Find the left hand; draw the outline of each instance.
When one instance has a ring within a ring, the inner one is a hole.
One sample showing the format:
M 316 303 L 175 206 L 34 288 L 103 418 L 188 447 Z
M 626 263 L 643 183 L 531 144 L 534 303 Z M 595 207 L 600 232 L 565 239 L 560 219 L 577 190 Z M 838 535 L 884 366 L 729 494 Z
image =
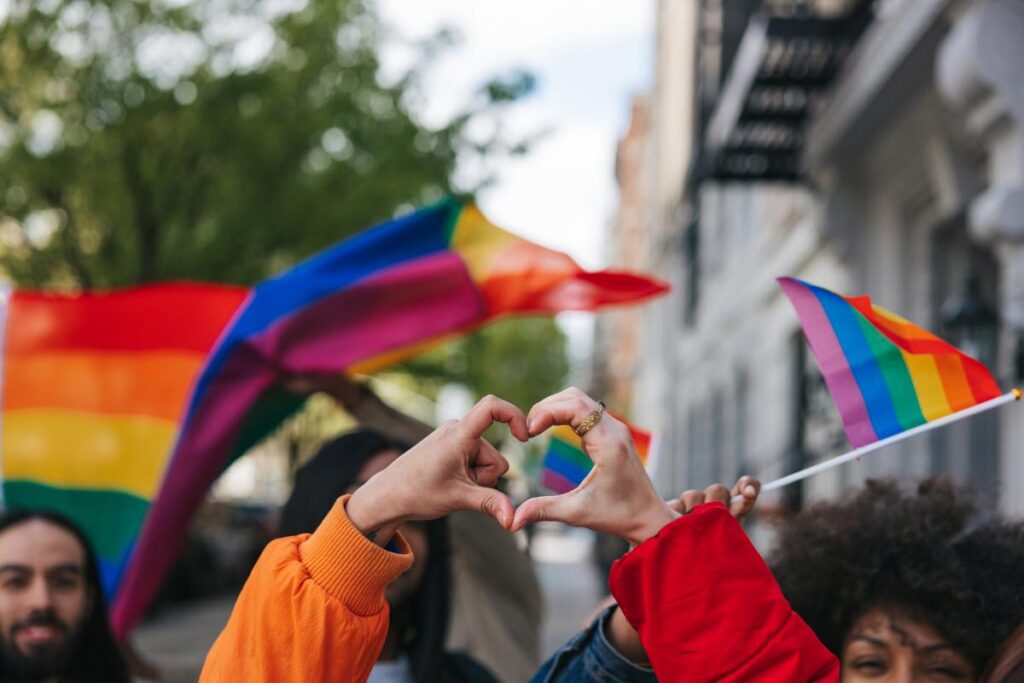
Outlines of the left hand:
M 406 521 L 435 519 L 459 510 L 475 510 L 494 517 L 506 530 L 513 521 L 514 507 L 510 499 L 493 487 L 510 465 L 495 448 L 482 439 L 483 432 L 495 422 L 507 423 L 512 434 L 522 442 L 528 439 L 525 417 L 514 405 L 490 395 L 476 404 L 464 418 L 446 422 L 353 493 L 347 505 L 347 512 L 353 524 L 376 542 L 387 542 L 398 526 Z

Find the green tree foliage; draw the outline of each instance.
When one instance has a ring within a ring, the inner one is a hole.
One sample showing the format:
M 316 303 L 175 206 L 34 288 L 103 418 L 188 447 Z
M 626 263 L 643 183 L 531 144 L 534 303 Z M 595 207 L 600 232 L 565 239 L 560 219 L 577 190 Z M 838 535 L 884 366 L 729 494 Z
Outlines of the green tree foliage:
M 482 85 L 474 99 L 442 126 L 429 127 L 416 120 L 414 103 L 426 97 L 448 97 L 447 93 L 421 92 L 421 76 L 452 37 L 443 33 L 415 47 L 420 57 L 409 72 L 383 83 L 380 75 L 383 31 L 370 7 L 361 0 L 10 0 L 0 23 L 0 267 L 17 284 L 30 287 L 103 288 L 174 279 L 250 284 L 406 207 L 427 203 L 453 191 L 471 193 L 491 178 L 477 177 L 475 187 L 454 187 L 452 177 L 458 161 L 482 161 L 525 151 L 524 142 L 470 132 L 501 127 L 476 125 L 500 117 L 502 107 L 529 93 L 534 83 L 529 74 L 514 72 Z M 445 381 L 460 381 L 479 394 L 496 391 L 524 407 L 563 384 L 567 371 L 564 337 L 551 320 L 508 321 L 441 348 L 406 367 L 430 387 Z
M 517 72 L 481 86 L 477 97 L 443 126 L 426 127 L 409 111 L 419 92 L 419 75 L 448 38 L 443 34 L 417 47 L 422 57 L 409 72 L 384 84 L 379 76 L 382 30 L 370 8 L 360 0 L 11 0 L 0 30 L 0 265 L 17 284 L 96 289 L 177 278 L 249 284 L 405 207 L 430 202 L 454 190 L 452 176 L 459 158 L 522 152 L 521 142 L 470 136 L 469 127 L 532 89 L 531 76 Z
M 479 398 L 489 393 L 497 393 L 525 410 L 542 398 L 564 388 L 569 372 L 565 334 L 553 319 L 545 317 L 511 318 L 493 324 L 469 336 L 451 341 L 406 363 L 402 369 L 418 377 L 427 390 L 436 389 L 446 382 L 455 382 L 465 385 Z

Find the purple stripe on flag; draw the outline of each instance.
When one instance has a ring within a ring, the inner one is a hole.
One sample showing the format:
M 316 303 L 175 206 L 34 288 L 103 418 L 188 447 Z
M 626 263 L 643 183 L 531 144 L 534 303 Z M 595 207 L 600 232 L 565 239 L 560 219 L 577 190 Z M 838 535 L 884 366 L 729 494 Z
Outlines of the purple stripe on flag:
M 283 319 L 261 333 L 235 345 L 195 403 L 175 445 L 165 479 L 145 523 L 133 558 L 148 557 L 147 572 L 140 572 L 134 559 L 129 566 L 120 595 L 132 596 L 131 604 L 119 601 L 113 608 L 116 623 L 134 623 L 142 606 L 155 594 L 170 562 L 177 553 L 190 517 L 225 464 L 223 455 L 233 452 L 248 411 L 283 375 L 340 372 L 353 363 L 379 353 L 458 329 L 478 320 L 484 313 L 484 303 L 460 256 L 448 251 L 392 268 L 315 303 Z
M 540 481 L 541 486 L 549 489 L 557 494 L 561 494 L 569 492 L 576 488 L 576 484 L 564 477 L 553 471 L 548 469 L 543 469 Z
M 287 373 L 301 374 L 339 371 L 354 363 L 394 349 L 464 327 L 479 320 L 485 314 L 485 304 L 461 257 L 454 252 L 444 252 L 395 267 L 327 297 L 279 321 L 246 344 Z
M 801 281 L 791 278 L 779 278 L 778 282 L 794 306 L 810 346 L 841 416 L 847 436 L 854 447 L 860 447 L 878 440 L 878 436 L 873 428 L 863 396 L 836 335 L 821 304 L 812 292 Z

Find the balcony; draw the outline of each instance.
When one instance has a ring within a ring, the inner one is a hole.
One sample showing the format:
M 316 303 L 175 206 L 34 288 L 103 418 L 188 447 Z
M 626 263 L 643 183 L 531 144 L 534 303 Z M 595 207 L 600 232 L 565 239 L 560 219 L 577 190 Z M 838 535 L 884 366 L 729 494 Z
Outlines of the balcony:
M 845 59 L 873 16 L 873 1 L 860 0 L 846 5 L 842 14 L 823 14 L 810 9 L 800 13 L 779 11 L 779 3 L 768 3 L 750 19 L 738 47 L 722 90 L 706 129 L 702 159 L 702 177 L 729 181 L 799 181 L 802 177 L 800 163 L 807 123 L 842 66 Z

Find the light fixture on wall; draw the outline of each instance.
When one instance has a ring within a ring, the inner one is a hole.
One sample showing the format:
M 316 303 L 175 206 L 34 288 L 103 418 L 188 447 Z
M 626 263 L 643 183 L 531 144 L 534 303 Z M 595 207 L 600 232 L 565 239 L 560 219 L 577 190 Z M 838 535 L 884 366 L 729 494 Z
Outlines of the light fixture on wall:
M 984 298 L 977 272 L 972 268 L 965 279 L 962 293 L 952 295 L 942 306 L 941 317 L 944 337 L 963 351 L 990 367 L 996 362 L 999 330 L 999 317 L 996 311 Z
M 1015 373 L 1014 377 L 1017 382 L 1024 382 L 1024 330 L 1017 332 L 1015 360 L 1014 361 L 1014 367 Z

